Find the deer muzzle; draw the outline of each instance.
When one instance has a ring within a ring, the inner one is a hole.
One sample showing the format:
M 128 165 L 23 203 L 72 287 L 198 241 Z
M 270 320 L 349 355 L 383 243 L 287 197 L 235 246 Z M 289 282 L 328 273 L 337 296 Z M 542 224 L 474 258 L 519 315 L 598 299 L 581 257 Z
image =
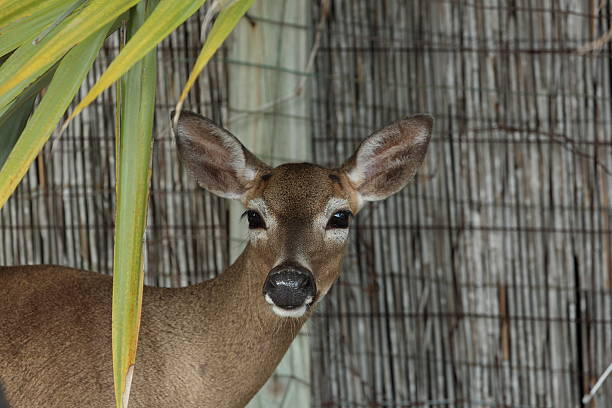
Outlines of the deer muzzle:
M 308 305 L 312 303 L 316 294 L 316 284 L 313 275 L 311 271 L 299 265 L 295 264 L 286 263 L 273 268 L 269 273 L 264 284 L 263 293 L 267 301 L 277 308 L 273 311 L 281 316 L 298 317 L 302 315 Z M 303 310 L 298 316 L 282 313 L 284 311 Z

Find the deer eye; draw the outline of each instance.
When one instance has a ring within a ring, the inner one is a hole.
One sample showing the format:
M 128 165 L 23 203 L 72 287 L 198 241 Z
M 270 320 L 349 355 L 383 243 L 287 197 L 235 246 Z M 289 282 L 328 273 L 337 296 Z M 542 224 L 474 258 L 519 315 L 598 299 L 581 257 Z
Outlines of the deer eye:
M 266 225 L 263 219 L 260 214 L 256 211 L 252 210 L 247 210 L 242 216 L 246 216 L 249 224 L 249 229 L 266 229 Z
M 340 228 L 345 229 L 349 227 L 349 222 L 352 215 L 351 211 L 346 210 L 342 210 L 334 213 L 327 223 L 326 229 Z

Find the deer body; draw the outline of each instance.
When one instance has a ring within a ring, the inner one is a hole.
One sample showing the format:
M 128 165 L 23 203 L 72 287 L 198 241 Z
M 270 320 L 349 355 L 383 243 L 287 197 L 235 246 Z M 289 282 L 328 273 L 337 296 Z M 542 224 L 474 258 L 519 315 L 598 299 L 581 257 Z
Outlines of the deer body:
M 400 120 L 369 137 L 341 169 L 327 169 L 308 163 L 286 164 L 272 169 L 255 158 L 231 134 L 198 115 L 185 113 L 175 130 L 181 159 L 200 185 L 221 196 L 240 199 L 246 207 L 250 231 L 247 247 L 234 264 L 214 279 L 185 288 L 169 289 L 144 287 L 142 319 L 129 407 L 243 407 L 270 376 L 303 324 L 339 275 L 347 237 L 350 217 L 358 212 L 365 201 L 382 199 L 402 188 L 424 159 L 432 120 L 424 115 Z M 114 405 L 111 346 L 111 310 L 112 280 L 109 276 L 57 266 L 0 267 L 0 379 L 12 408 L 49 407 L 109 407 Z
M 247 307 L 260 298 L 261 288 L 250 290 L 248 281 L 237 282 L 241 289 L 228 294 L 223 291 L 223 280 L 245 275 L 236 272 L 242 267 L 248 267 L 247 252 L 230 268 L 217 278 L 188 288 L 170 289 L 146 287 L 143 296 L 142 321 L 135 374 L 131 390 L 129 407 L 243 407 L 269 377 L 289 346 L 306 317 L 290 323 Z M 20 298 L 8 303 L 0 302 L 0 313 L 3 323 L 0 333 L 0 380 L 4 383 L 12 408 L 27 407 L 114 407 L 111 346 L 111 307 L 112 279 L 105 275 L 60 267 L 32 266 L 20 268 L 0 268 L 0 299 L 10 299 L 10 294 L 20 292 Z

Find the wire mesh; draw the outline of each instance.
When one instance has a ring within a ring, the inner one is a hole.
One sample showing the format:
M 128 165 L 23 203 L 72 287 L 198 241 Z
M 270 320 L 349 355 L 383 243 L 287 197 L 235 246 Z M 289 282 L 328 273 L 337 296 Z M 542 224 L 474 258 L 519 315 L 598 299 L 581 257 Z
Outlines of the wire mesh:
M 316 343 L 313 359 L 313 393 L 317 406 L 580 407 L 580 402 L 612 360 L 612 274 L 609 194 L 612 186 L 610 43 L 594 52 L 578 53 L 577 49 L 605 34 L 611 27 L 610 3 L 577 1 L 337 1 L 315 3 L 313 18 L 328 13 L 318 57 L 313 95 L 314 156 L 327 165 L 338 165 L 370 131 L 412 112 L 431 112 L 437 120 L 426 163 L 412 186 L 382 203 L 371 205 L 358 217 L 343 276 L 328 296 L 323 309 L 316 316 Z M 600 389 L 592 406 L 612 405 L 612 381 Z

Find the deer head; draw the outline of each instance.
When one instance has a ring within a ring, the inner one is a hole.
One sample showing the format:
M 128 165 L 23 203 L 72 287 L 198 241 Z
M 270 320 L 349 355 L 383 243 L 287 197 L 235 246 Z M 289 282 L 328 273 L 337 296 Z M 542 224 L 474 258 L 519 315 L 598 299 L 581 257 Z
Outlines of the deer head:
M 249 231 L 247 248 L 252 255 L 253 270 L 245 270 L 261 289 L 261 303 L 277 316 L 298 318 L 304 316 L 309 308 L 321 300 L 338 276 L 352 219 L 366 202 L 381 200 L 401 190 L 414 175 L 424 159 L 429 141 L 433 119 L 426 115 L 416 115 L 399 120 L 379 130 L 364 140 L 353 155 L 339 168 L 330 169 L 308 163 L 291 163 L 272 168 L 255 157 L 228 131 L 216 125 L 210 120 L 190 112 L 183 112 L 175 128 L 179 155 L 182 162 L 200 186 L 219 196 L 240 200 L 246 209 L 244 216 L 248 221 Z

